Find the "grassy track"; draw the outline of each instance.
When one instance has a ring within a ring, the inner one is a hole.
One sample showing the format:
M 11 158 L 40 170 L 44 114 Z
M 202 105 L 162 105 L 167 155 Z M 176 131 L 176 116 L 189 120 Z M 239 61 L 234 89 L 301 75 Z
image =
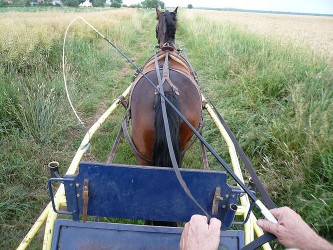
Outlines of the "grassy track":
M 288 205 L 295 209 L 322 235 L 332 241 L 333 215 L 333 136 L 333 76 L 332 65 L 314 53 L 291 45 L 281 45 L 281 41 L 254 34 L 231 23 L 212 19 L 208 20 L 199 12 L 180 11 L 177 43 L 185 45 L 191 61 L 209 95 L 224 116 L 278 205 Z M 49 176 L 47 168 L 48 161 L 56 160 L 60 162 L 62 174 L 66 170 L 86 130 L 128 85 L 134 70 L 104 41 L 82 23 L 78 23 L 71 29 L 66 49 L 68 80 L 72 100 L 77 108 L 82 119 L 88 124 L 84 127 L 78 124 L 67 103 L 62 81 L 61 56 L 63 34 L 70 21 L 79 14 L 71 12 L 50 11 L 31 13 L 6 12 L 0 14 L 0 187 L 0 249 L 11 249 L 16 247 L 48 201 L 47 180 Z M 150 44 L 155 44 L 155 15 L 153 11 L 139 11 L 122 9 L 79 13 L 106 35 L 140 66 L 152 54 L 148 49 Z M 85 156 L 87 160 L 106 161 L 124 112 L 121 108 L 92 141 L 91 149 Z M 212 123 L 208 120 L 204 135 L 222 156 L 226 156 L 226 149 Z M 122 143 L 115 161 L 121 163 L 134 163 L 134 158 L 126 143 Z M 200 167 L 201 163 L 194 147 L 185 160 L 185 167 Z M 40 238 L 30 247 L 39 250 Z M 218 165 L 213 161 L 212 167 L 219 169 Z

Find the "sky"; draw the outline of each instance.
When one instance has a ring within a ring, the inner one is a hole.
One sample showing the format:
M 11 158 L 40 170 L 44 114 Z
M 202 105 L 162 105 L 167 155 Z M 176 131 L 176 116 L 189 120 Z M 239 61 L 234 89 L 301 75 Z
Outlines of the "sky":
M 252 10 L 279 11 L 290 12 L 310 13 L 327 14 L 333 14 L 333 0 L 180 0 L 162 0 L 165 4 L 166 7 L 186 7 L 191 4 L 195 7 L 227 8 L 232 8 Z M 144 0 L 123 0 L 123 3 L 129 5 L 142 2 Z

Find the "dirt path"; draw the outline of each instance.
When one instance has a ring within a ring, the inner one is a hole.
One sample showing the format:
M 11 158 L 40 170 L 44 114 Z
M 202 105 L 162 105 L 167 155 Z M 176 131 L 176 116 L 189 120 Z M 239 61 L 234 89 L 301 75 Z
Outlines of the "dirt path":
M 149 42 L 146 38 L 149 34 L 149 29 L 147 28 L 148 29 L 143 29 L 143 31 L 140 35 L 140 37 L 137 44 L 139 44 L 137 52 L 130 58 L 133 62 L 136 62 L 137 60 L 143 52 L 145 50 L 149 47 Z M 91 117 L 87 119 L 86 125 L 89 129 L 99 118 L 108 108 L 107 104 L 109 100 L 101 100 L 100 104 L 95 114 Z M 118 75 L 120 79 L 123 79 L 129 76 L 134 75 L 135 71 L 133 67 L 130 63 L 126 62 L 126 66 L 120 71 Z M 148 19 L 147 23 L 152 23 Z M 145 24 L 145 27 L 149 25 Z M 142 65 L 136 65 L 139 67 Z
M 153 22 L 154 20 L 152 21 L 148 20 L 147 22 L 143 22 L 147 28 L 142 29 L 143 31 L 140 35 L 139 39 L 137 44 L 139 44 L 137 52 L 130 58 L 134 63 L 136 63 L 141 54 L 149 47 L 149 41 L 146 39 L 149 34 L 150 30 L 149 29 L 149 24 Z M 86 120 L 86 126 L 88 130 L 105 112 L 109 107 L 108 106 L 108 101 L 110 100 L 101 100 L 101 101 L 97 110 L 94 115 Z M 134 75 L 135 71 L 133 67 L 130 63 L 126 62 L 126 66 L 119 71 L 118 77 L 119 79 L 123 79 L 132 75 Z M 95 161 L 95 157 L 91 151 L 87 151 L 83 156 L 83 160 L 92 162 Z M 136 65 L 139 67 L 142 65 Z

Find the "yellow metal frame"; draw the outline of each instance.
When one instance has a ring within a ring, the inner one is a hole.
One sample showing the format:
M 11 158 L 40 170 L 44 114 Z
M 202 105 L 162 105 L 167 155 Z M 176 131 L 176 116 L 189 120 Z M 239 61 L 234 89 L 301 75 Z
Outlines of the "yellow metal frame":
M 222 124 L 218 118 L 212 107 L 208 103 L 202 94 L 202 99 L 206 104 L 204 106 L 214 122 L 228 146 L 229 153 L 231 160 L 231 164 L 234 172 L 241 181 L 244 182 L 243 176 L 241 170 L 237 154 L 233 143 L 227 132 Z M 258 237 L 264 234 L 261 228 L 257 226 L 256 222 L 257 220 L 253 213 L 251 212 L 250 218 L 244 226 L 245 240 L 245 245 L 246 245 L 253 241 L 256 235 Z M 248 196 L 249 195 L 245 195 L 240 198 L 241 204 L 238 208 L 236 215 L 243 216 L 244 220 L 250 207 L 250 202 Z M 270 244 L 267 243 L 262 246 L 264 250 L 271 250 Z
M 50 202 L 30 230 L 17 249 L 20 250 L 26 249 L 46 220 L 43 246 L 43 250 L 47 250 L 51 249 L 52 239 L 55 221 L 58 215 L 53 211 L 51 202 Z M 76 173 L 80 161 L 83 155 L 89 147 L 91 138 L 94 134 L 105 122 L 118 106 L 121 100 L 117 99 L 89 130 L 86 134 L 73 159 L 65 175 L 71 175 Z M 236 151 L 231 139 L 216 115 L 212 108 L 209 104 L 205 104 L 206 109 L 219 130 L 222 136 L 227 143 L 233 169 L 236 175 L 244 182 Z M 245 244 L 247 244 L 254 240 L 255 236 L 259 236 L 263 234 L 263 231 L 256 224 L 256 218 L 252 212 L 249 219 L 244 226 L 245 238 Z M 62 183 L 54 196 L 55 205 L 58 210 L 60 206 L 66 206 L 66 202 L 64 186 Z M 248 196 L 245 195 L 240 198 L 241 204 L 238 208 L 236 215 L 241 216 L 245 218 L 249 208 L 250 204 Z M 129 93 L 132 86 L 131 84 L 124 92 L 122 96 L 126 97 Z M 266 250 L 271 250 L 270 244 L 266 243 L 262 248 Z M 205 99 L 202 95 L 202 99 L 205 100 Z
M 34 238 L 38 231 L 46 220 L 43 246 L 43 250 L 51 249 L 52 237 L 54 228 L 54 224 L 57 217 L 57 214 L 53 211 L 51 203 L 49 203 L 35 223 L 30 230 L 17 249 L 20 250 L 26 249 L 26 248 L 30 243 L 33 238 Z M 77 151 L 65 175 L 73 175 L 77 170 L 80 161 L 83 155 L 89 147 L 91 138 L 95 132 L 99 129 L 118 106 L 121 103 L 119 98 L 117 98 L 110 107 L 98 120 L 89 130 L 86 134 Z M 54 199 L 57 210 L 61 205 L 66 205 L 64 185 L 62 183 L 55 195 Z M 132 86 L 131 84 L 123 93 L 122 96 L 126 97 L 129 93 Z

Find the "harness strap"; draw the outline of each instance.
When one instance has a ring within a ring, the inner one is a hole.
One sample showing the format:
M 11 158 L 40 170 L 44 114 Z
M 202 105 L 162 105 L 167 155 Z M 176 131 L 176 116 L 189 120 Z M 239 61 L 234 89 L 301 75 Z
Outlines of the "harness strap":
M 167 50 L 165 57 L 165 61 L 163 67 L 163 73 L 162 84 L 166 81 L 168 82 L 173 91 L 176 95 L 180 95 L 179 94 L 178 88 L 174 85 L 173 84 L 170 79 L 169 74 L 169 62 L 168 64 L 169 57 L 169 53 Z
M 181 74 L 185 76 L 186 77 L 191 80 L 192 83 L 196 88 L 199 94 L 201 100 L 201 92 L 200 87 L 194 77 L 190 74 L 190 75 L 177 69 L 171 69 L 171 70 Z
M 202 154 L 203 165 L 205 170 L 209 170 L 210 169 L 208 161 L 207 152 L 205 145 L 201 142 L 200 141 L 200 145 Z
M 127 101 L 126 101 L 124 96 L 122 95 L 121 94 L 118 98 L 125 109 L 126 111 L 128 109 L 128 105 Z
M 267 233 L 266 231 L 266 233 L 259 237 L 242 248 L 241 250 L 251 250 L 256 249 L 268 242 L 272 240 L 276 239 L 276 236 L 270 233 Z
M 163 77 L 161 81 L 163 87 L 164 82 L 167 81 L 173 91 L 176 95 L 179 95 L 179 91 L 177 87 L 174 85 L 170 79 L 169 69 L 169 65 L 168 61 L 169 57 L 169 51 L 167 51 L 165 55 L 165 60 L 163 66 Z M 156 89 L 155 91 L 155 95 L 159 94 L 158 93 Z M 160 87 L 159 85 L 158 88 Z
M 180 58 L 182 57 L 178 57 L 172 54 L 170 54 L 171 59 L 172 59 L 184 67 L 188 69 L 189 69 L 189 67 L 185 62 L 187 61 L 184 61 Z
M 127 127 L 127 123 L 128 121 L 127 116 L 122 123 L 122 125 L 121 126 L 124 133 L 125 137 L 127 140 L 134 153 L 138 156 L 143 160 L 148 162 L 152 164 L 153 163 L 152 160 L 149 159 L 144 156 L 138 151 L 131 138 L 128 131 Z
M 122 125 L 119 130 L 114 144 L 112 148 L 111 152 L 107 161 L 107 163 L 112 163 L 115 156 L 115 154 L 118 148 L 121 138 L 122 134 L 123 134 L 123 130 Z
M 130 136 L 128 130 L 128 122 L 125 120 L 129 118 L 124 118 L 126 119 L 122 122 L 122 126 L 120 128 L 108 159 L 107 162 L 108 163 L 112 163 L 119 145 L 122 134 L 124 133 L 125 137 L 134 153 L 135 154 L 143 160 L 144 160 L 152 164 L 154 162 L 153 161 L 145 157 L 139 152 L 137 148 L 134 144 L 133 141 Z M 193 137 L 192 141 L 190 143 L 181 153 L 182 156 L 184 156 L 186 152 L 194 143 L 197 138 L 198 137 Z M 201 133 L 203 129 L 203 126 L 202 126 L 197 130 Z
M 208 213 L 207 213 L 193 196 L 191 192 L 187 186 L 180 173 L 178 164 L 175 155 L 171 139 L 170 132 L 169 123 L 167 115 L 165 102 L 164 98 L 161 98 L 161 103 L 163 119 L 166 136 L 169 153 L 173 167 L 174 170 L 177 178 L 180 184 L 187 195 L 198 207 L 206 216 L 208 220 L 209 222 L 211 217 Z M 157 58 L 155 49 L 154 51 L 155 61 L 155 66 L 158 80 L 160 89 L 161 95 L 164 95 L 163 84 L 161 77 Z M 168 57 L 169 51 L 166 51 L 166 58 Z
M 173 53 L 171 53 L 170 55 L 169 53 L 170 58 L 179 64 L 190 72 L 190 68 L 188 64 L 185 59 L 181 57 L 181 55 Z M 154 60 L 153 57 L 155 56 L 152 56 L 152 57 L 148 59 L 144 66 L 141 68 L 143 69 L 147 68 L 153 64 L 154 64 Z M 157 53 L 158 61 L 163 59 L 165 56 L 164 50 L 158 53 L 163 53 L 159 55 Z M 138 74 L 139 76 L 139 73 L 136 73 L 134 77 L 134 80 Z
M 190 142 L 186 148 L 181 152 L 181 156 L 183 157 L 187 151 L 188 150 L 189 150 L 197 139 L 197 137 L 195 136 L 193 136 Z M 200 134 L 202 134 L 203 129 L 204 125 L 204 121 L 203 118 L 199 125 L 198 129 L 197 129 Z

